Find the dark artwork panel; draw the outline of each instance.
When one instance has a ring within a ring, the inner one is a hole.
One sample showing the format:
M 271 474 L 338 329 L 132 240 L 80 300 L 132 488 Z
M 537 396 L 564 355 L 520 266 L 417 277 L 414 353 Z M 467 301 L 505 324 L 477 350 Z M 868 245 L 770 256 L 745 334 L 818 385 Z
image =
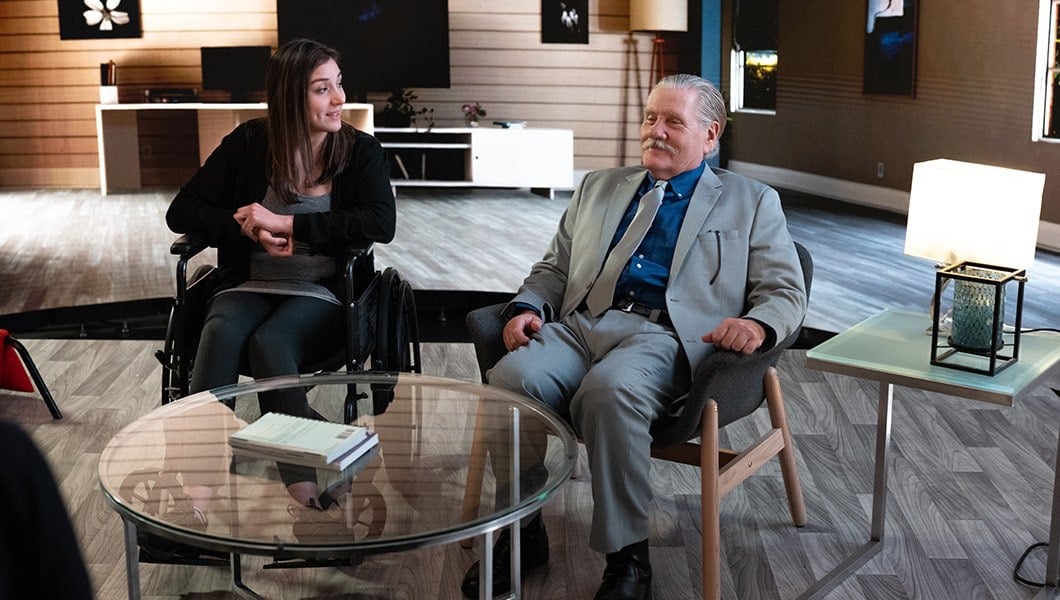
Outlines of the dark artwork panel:
M 86 39 L 142 38 L 141 14 L 139 0 L 58 0 L 58 6 L 60 30 L 60 38 L 64 40 Z
M 450 84 L 448 0 L 277 0 L 277 26 L 278 40 L 281 45 L 292 39 L 302 37 L 310 38 L 334 48 L 340 52 L 344 84 L 349 98 L 364 101 L 368 92 L 390 92 L 404 88 L 447 88 Z
M 542 43 L 571 43 L 588 44 L 588 0 L 542 0 L 541 10 L 542 24 Z
M 915 96 L 917 34 L 917 0 L 867 0 L 868 8 L 865 48 L 865 57 L 863 89 L 866 94 L 883 94 Z

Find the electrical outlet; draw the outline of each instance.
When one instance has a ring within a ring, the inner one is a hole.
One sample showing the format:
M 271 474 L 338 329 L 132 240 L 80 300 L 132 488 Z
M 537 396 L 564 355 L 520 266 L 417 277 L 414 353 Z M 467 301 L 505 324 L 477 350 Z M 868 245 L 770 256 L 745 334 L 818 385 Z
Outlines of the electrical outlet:
M 883 162 L 877 162 L 876 170 L 876 174 L 877 178 L 883 178 L 885 175 L 885 166 Z
M 153 154 L 153 148 L 149 145 L 142 146 L 140 151 L 142 159 L 148 159 L 152 158 Z

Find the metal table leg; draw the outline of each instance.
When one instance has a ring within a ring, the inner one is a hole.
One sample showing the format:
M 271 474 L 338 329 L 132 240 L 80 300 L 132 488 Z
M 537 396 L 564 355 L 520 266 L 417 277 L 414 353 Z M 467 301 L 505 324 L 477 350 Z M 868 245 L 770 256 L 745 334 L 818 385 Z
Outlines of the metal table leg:
M 1058 576 L 1060 572 L 1060 435 L 1058 435 L 1058 443 L 1056 465 L 1054 473 L 1054 489 L 1052 511 L 1050 523 L 1049 544 L 1048 556 L 1046 566 L 1046 575 L 1045 582 L 1047 586 L 1058 587 Z
M 128 595 L 129 600 L 140 600 L 139 567 L 137 537 L 137 531 L 136 527 L 130 520 L 123 518 L 125 545 Z
M 493 597 L 492 593 L 493 583 L 492 579 L 493 561 L 493 552 L 492 552 L 494 540 L 493 530 L 488 530 L 483 534 L 482 541 L 482 548 L 480 561 L 479 580 L 479 596 L 480 600 L 485 600 Z
M 251 600 L 264 600 L 264 597 L 251 590 L 242 580 L 241 565 L 241 555 L 237 553 L 231 553 L 230 560 L 233 590 L 237 596 Z
M 879 386 L 876 447 L 874 477 L 872 520 L 870 534 L 870 541 L 860 547 L 848 558 L 838 565 L 798 598 L 805 600 L 818 600 L 823 598 L 839 584 L 856 571 L 877 553 L 881 550 L 885 529 L 887 493 L 888 457 L 890 443 L 893 395 L 893 384 L 880 382 Z M 1060 447 L 1058 447 L 1058 465 L 1060 465 Z

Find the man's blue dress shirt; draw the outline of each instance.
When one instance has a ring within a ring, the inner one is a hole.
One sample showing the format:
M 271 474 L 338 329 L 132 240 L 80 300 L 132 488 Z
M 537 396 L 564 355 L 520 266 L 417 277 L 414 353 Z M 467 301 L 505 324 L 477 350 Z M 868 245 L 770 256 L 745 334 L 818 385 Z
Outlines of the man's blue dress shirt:
M 651 308 L 666 309 L 665 292 L 677 238 L 693 192 L 706 167 L 704 160 L 697 168 L 678 175 L 669 180 L 660 208 L 645 237 L 620 275 L 616 285 L 615 301 L 629 299 Z M 656 179 L 649 173 L 633 201 L 628 207 L 609 247 L 614 248 L 634 218 L 641 197 L 655 185 Z

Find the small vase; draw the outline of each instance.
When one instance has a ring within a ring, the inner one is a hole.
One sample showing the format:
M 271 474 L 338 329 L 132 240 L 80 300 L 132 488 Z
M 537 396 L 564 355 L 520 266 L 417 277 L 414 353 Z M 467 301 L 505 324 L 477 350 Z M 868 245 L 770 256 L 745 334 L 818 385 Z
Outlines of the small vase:
M 470 115 L 465 115 L 465 120 L 466 126 L 471 127 L 479 127 L 479 122 L 477 117 Z

